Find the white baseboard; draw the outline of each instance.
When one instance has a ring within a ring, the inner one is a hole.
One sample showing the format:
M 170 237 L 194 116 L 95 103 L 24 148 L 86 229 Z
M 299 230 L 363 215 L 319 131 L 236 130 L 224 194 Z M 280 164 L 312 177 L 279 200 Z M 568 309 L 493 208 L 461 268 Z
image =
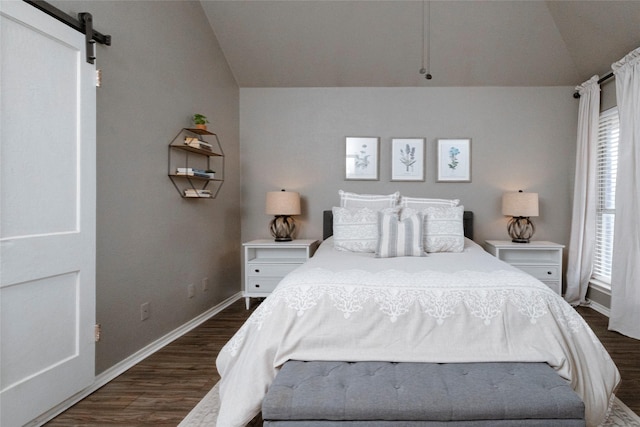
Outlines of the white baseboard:
M 95 377 L 94 381 L 91 385 L 30 422 L 25 425 L 25 427 L 41 426 L 94 392 L 132 367 L 168 344 L 195 328 L 243 297 L 241 291 L 225 300 L 186 323 L 146 346 L 110 368 Z
M 610 309 L 607 307 L 592 300 L 589 300 L 589 307 L 601 314 L 605 315 L 606 317 L 610 317 Z

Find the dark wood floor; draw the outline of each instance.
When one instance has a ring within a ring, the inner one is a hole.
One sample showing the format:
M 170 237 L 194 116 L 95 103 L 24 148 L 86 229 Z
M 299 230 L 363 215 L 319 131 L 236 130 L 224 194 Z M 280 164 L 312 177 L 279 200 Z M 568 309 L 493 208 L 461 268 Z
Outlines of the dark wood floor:
M 618 333 L 607 330 L 608 322 L 607 317 L 589 308 L 583 307 L 578 307 L 578 311 L 588 323 L 608 351 L 621 373 L 622 381 L 620 388 L 616 391 L 616 396 L 638 415 L 640 415 L 640 341 L 625 336 Z
M 198 327 L 147 358 L 49 422 L 45 426 L 142 426 L 175 427 L 216 383 L 220 379 L 215 366 L 215 360 L 221 348 L 233 335 L 249 316 L 250 312 L 246 310 L 243 298 Z
M 52 427 L 57 426 L 176 426 L 212 387 L 219 379 L 215 366 L 215 359 L 221 348 L 246 319 L 250 312 L 244 309 L 244 300 L 240 300 L 200 326 L 149 357 L 45 425 Z M 608 350 L 621 372 L 623 381 L 617 395 L 631 409 L 640 415 L 640 342 L 607 330 L 607 318 L 591 309 L 582 307 L 578 309 Z

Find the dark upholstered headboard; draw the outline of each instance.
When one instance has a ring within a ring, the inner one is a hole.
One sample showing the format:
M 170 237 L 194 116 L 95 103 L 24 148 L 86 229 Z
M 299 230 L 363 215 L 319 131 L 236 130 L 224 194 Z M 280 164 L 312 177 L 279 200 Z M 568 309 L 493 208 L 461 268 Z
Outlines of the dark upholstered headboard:
M 331 210 L 324 210 L 323 213 L 323 240 L 324 240 L 333 235 L 333 214 Z M 464 211 L 463 220 L 464 236 L 472 240 L 473 240 L 473 211 Z

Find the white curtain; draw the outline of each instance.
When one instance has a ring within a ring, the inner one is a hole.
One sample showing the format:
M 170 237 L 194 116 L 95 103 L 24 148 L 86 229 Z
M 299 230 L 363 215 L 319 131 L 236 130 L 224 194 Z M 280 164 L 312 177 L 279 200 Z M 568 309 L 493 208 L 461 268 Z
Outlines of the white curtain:
M 612 65 L 616 81 L 616 92 L 620 123 L 618 162 L 616 192 L 615 219 L 611 287 L 612 293 L 609 329 L 640 340 L 640 47 Z
M 564 298 L 572 305 L 578 305 L 585 302 L 587 290 L 592 271 L 595 240 L 596 216 L 596 165 L 600 100 L 600 87 L 598 83 L 599 76 L 595 75 L 576 89 L 580 95 L 577 136 L 577 147 L 572 221 L 567 270 L 567 286 Z

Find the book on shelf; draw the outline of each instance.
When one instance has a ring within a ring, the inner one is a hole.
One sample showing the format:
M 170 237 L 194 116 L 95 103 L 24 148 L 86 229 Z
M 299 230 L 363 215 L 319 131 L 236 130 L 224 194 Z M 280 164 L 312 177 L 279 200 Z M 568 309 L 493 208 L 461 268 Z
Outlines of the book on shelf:
M 198 189 L 188 188 L 186 189 L 185 190 L 185 197 L 212 198 L 212 194 L 210 190 L 204 189 Z
M 183 176 L 191 176 L 210 179 L 215 179 L 215 172 L 207 170 L 194 168 L 182 168 L 178 167 L 176 171 L 176 175 Z
M 194 137 L 185 137 L 184 144 L 191 147 L 208 151 L 213 151 L 213 147 L 212 144 L 206 142 Z

